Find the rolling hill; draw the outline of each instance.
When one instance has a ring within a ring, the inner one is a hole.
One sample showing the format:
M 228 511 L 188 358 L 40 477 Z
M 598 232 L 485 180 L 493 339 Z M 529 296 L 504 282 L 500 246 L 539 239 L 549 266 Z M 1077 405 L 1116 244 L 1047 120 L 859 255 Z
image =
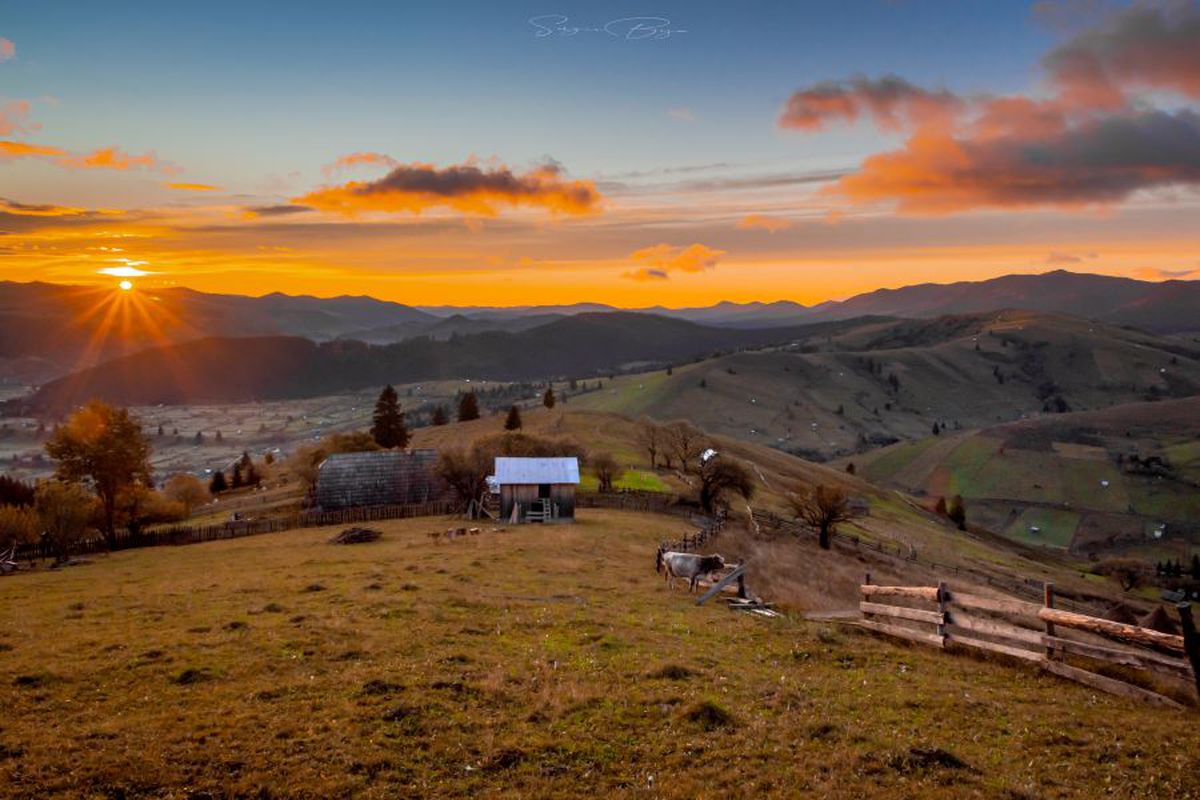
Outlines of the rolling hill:
M 1027 312 L 1009 311 L 917 320 L 854 320 L 822 337 L 811 337 L 800 345 L 731 354 L 662 372 L 623 376 L 576 401 L 583 407 L 662 419 L 687 418 L 709 430 L 767 444 L 816 459 L 856 453 L 899 440 L 926 437 L 935 425 L 948 431 L 977 428 L 1060 410 L 1083 410 L 1158 398 L 1184 397 L 1200 393 L 1200 345 L 1078 319 Z
M 958 494 L 965 498 L 970 520 L 1024 543 L 1082 553 L 1133 552 L 1151 559 L 1178 558 L 1187 563 L 1191 547 L 1200 544 L 1200 396 L 1186 399 L 1123 405 L 1104 410 L 1039 417 L 966 433 L 901 443 L 855 458 L 859 474 L 882 485 L 933 498 Z

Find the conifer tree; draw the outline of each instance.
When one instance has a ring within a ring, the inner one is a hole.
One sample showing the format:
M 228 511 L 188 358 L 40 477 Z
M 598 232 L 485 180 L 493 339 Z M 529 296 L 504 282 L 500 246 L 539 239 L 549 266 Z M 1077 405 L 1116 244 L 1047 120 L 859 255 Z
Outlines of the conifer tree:
M 522 419 L 518 408 L 514 403 L 509 410 L 504 426 L 505 430 L 512 431 L 518 430 L 522 428 Z
M 213 474 L 209 487 L 210 492 L 215 495 L 228 490 L 228 485 L 223 471 L 217 469 Z
M 479 419 L 480 415 L 477 396 L 473 390 L 462 395 L 459 402 L 458 413 L 458 422 L 464 422 Z
M 556 403 L 556 398 L 552 386 L 548 386 L 544 394 L 542 399 L 544 406 L 548 409 L 553 409 Z
M 439 404 L 433 411 L 431 419 L 431 424 L 435 426 L 442 426 L 448 424 L 448 416 L 445 407 Z
M 395 389 L 389 384 L 382 390 L 375 407 L 371 434 L 377 444 L 386 449 L 407 447 L 409 435 Z

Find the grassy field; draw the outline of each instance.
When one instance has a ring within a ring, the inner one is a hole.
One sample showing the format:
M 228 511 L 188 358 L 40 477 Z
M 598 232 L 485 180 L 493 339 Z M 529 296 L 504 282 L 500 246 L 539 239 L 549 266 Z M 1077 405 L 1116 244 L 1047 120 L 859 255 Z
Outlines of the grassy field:
M 576 526 L 515 528 L 436 543 L 427 535 L 454 523 L 436 519 L 384 523 L 382 541 L 348 548 L 326 544 L 334 530 L 309 530 L 185 547 L 123 552 L 59 572 L 41 571 L 0 580 L 0 797 L 121 797 L 634 797 L 1200 797 L 1200 754 L 1181 740 L 1192 718 L 1104 695 L 1017 667 L 887 642 L 844 628 L 792 618 L 766 620 L 734 614 L 714 603 L 698 609 L 683 592 L 669 593 L 651 568 L 654 544 L 683 531 L 683 522 L 667 517 L 587 510 Z

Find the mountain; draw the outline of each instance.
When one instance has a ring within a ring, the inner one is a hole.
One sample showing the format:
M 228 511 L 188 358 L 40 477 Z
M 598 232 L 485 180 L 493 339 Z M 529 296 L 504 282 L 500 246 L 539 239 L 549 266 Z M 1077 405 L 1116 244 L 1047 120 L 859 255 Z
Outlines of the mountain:
M 439 320 L 405 305 L 363 297 L 321 298 L 276 294 L 257 297 L 211 294 L 180 288 L 126 292 L 103 288 L 34 283 L 0 282 L 0 380 L 35 383 L 149 347 L 215 336 L 293 335 L 320 341 L 387 325 L 429 325 Z
M 983 281 L 946 284 L 920 284 L 897 289 L 882 289 L 838 302 L 825 303 L 811 309 L 810 319 L 847 319 L 868 314 L 919 318 L 1010 309 L 1019 309 L 1084 317 L 1120 325 L 1128 325 L 1159 333 L 1200 330 L 1200 281 L 1181 281 L 1151 282 L 1059 270 L 1042 274 L 1010 275 Z
M 743 330 L 702 326 L 680 320 L 637 313 L 619 312 L 564 317 L 519 333 L 492 331 L 440 341 L 425 336 L 389 345 L 372 345 L 347 339 L 320 343 L 296 337 L 209 338 L 147 349 L 46 383 L 31 398 L 16 403 L 16 411 L 61 412 L 93 396 L 128 405 L 201 403 L 308 397 L 378 385 L 442 379 L 543 380 L 552 377 L 596 377 L 624 369 L 690 361 L 716 353 L 801 341 L 826 335 L 852 323 L 824 323 L 794 328 Z

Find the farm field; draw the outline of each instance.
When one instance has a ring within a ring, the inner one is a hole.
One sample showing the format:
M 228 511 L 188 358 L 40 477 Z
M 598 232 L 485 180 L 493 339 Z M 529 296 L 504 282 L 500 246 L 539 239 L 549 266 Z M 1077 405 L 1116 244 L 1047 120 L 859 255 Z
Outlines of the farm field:
M 439 518 L 382 523 L 380 542 L 346 548 L 325 543 L 337 530 L 314 529 L 185 547 L 121 552 L 60 572 L 40 571 L 0 580 L 0 640 L 5 714 L 0 733 L 0 797 L 155 797 L 657 796 L 866 797 L 1200 797 L 1200 755 L 1179 743 L 1186 717 L 1105 695 L 1015 666 L 894 644 L 834 624 L 741 616 L 714 603 L 698 609 L 682 591 L 671 595 L 651 567 L 655 543 L 683 532 L 682 520 L 650 515 L 586 509 L 575 526 L 514 528 L 435 543 L 428 535 L 454 523 Z

